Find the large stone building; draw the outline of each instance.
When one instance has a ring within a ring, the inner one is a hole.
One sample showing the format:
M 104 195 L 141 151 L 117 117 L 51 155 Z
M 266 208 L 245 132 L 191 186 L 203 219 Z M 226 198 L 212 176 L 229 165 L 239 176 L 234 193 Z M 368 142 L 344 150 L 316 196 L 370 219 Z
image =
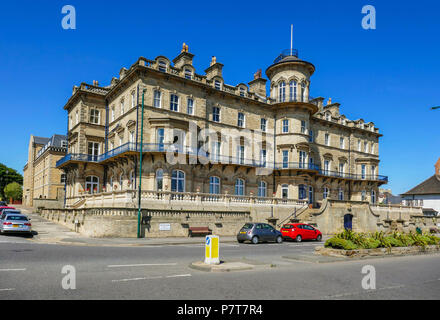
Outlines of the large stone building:
M 320 97 L 311 98 L 311 78 L 315 71 L 315 65 L 298 58 L 296 49 L 281 53 L 266 70 L 267 80 L 263 78 L 261 70 L 255 73 L 252 81 L 231 86 L 224 82 L 221 64 L 213 57 L 210 65 L 203 74 L 197 73 L 193 65 L 193 56 L 185 44 L 180 54 L 172 61 L 163 55 L 151 60 L 141 57 L 129 69 L 123 68 L 108 86 L 100 86 L 97 81 L 74 87 L 72 95 L 64 107 L 68 114 L 68 153 L 56 165 L 66 173 L 66 208 L 136 208 L 140 196 L 143 209 L 209 212 L 249 212 L 255 218 L 282 222 L 305 206 L 309 209 L 322 207 L 329 199 L 342 202 L 352 201 L 373 205 L 377 202 L 379 186 L 387 183 L 388 178 L 379 174 L 379 129 L 371 122 L 366 122 L 362 119 L 350 120 L 340 112 L 340 104 Z M 340 218 L 332 229 L 342 229 L 347 218 Z M 375 229 L 375 218 L 367 229 Z M 142 193 L 137 192 L 140 182 Z M 142 172 L 140 157 L 142 147 Z
M 38 199 L 64 201 L 65 175 L 62 170 L 56 168 L 56 162 L 65 156 L 67 149 L 67 137 L 63 135 L 54 135 L 50 138 L 39 137 L 31 135 L 28 148 L 28 160 L 23 170 L 23 204 L 30 207 L 34 206 L 34 199 Z

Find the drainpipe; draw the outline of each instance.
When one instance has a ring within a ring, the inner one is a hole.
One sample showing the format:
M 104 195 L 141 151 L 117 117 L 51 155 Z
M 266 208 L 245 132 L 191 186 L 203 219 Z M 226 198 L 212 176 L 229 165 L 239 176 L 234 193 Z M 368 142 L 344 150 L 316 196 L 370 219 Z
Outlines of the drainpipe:
M 140 229 L 141 223 L 141 196 L 142 176 L 142 168 L 143 148 L 143 131 L 144 125 L 143 127 L 144 119 L 144 97 L 146 89 L 143 89 L 142 96 L 142 104 L 141 125 L 141 137 L 140 150 L 139 177 L 138 200 L 138 216 L 137 237 L 141 239 L 141 227 Z
M 138 130 L 139 124 L 138 126 L 139 110 L 139 102 L 138 104 L 139 98 L 139 84 L 137 85 L 137 89 L 136 112 L 136 150 L 137 152 L 138 140 Z M 134 176 L 135 175 L 134 179 L 134 183 L 135 183 L 134 187 L 136 190 L 137 184 L 137 157 L 135 160 Z

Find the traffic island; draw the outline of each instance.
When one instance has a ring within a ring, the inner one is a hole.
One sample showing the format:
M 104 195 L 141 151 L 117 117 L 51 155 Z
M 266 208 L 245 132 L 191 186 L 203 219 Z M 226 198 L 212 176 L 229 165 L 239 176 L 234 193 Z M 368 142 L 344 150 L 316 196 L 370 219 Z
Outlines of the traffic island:
M 189 265 L 190 268 L 201 271 L 208 272 L 226 272 L 243 271 L 247 271 L 264 268 L 272 268 L 276 266 L 274 265 L 248 261 L 245 261 L 220 261 L 220 264 L 207 264 L 201 261 L 194 262 Z

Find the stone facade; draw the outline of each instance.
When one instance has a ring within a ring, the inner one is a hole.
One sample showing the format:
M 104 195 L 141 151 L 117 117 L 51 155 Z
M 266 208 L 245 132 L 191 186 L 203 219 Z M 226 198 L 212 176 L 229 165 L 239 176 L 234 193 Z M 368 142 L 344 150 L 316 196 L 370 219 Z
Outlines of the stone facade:
M 382 135 L 373 123 L 362 120 L 350 120 L 340 113 L 340 104 L 329 101 L 324 104 L 324 97 L 312 98 L 309 94 L 315 66 L 298 58 L 297 52 L 281 54 L 266 71 L 269 82 L 262 78 L 262 71 L 257 72 L 248 84 L 226 85 L 222 72 L 223 66 L 214 56 L 204 75 L 197 73 L 192 63 L 194 56 L 185 45 L 182 52 L 172 61 L 162 55 L 152 60 L 141 57 L 128 69 L 122 67 L 118 77 L 113 78 L 109 86 L 101 86 L 95 80 L 92 85 L 84 83 L 73 88 L 73 95 L 64 107 L 68 114 L 68 154 L 56 164 L 67 176 L 66 202 L 67 208 L 84 208 L 92 206 L 92 197 L 84 197 L 88 194 L 117 197 L 119 193 L 137 190 L 140 183 L 143 191 L 155 194 L 171 193 L 173 197 L 195 197 L 208 194 L 215 196 L 234 196 L 234 199 L 257 198 L 264 202 L 301 201 L 315 207 L 321 206 L 325 199 L 377 202 L 379 186 L 387 182 L 387 177 L 379 176 L 379 139 Z M 142 146 L 142 174 L 139 155 Z
M 55 135 L 50 138 L 44 138 L 31 135 L 28 150 L 28 161 L 23 170 L 23 204 L 30 207 L 34 206 L 34 199 L 45 200 L 56 200 L 58 207 L 63 205 L 64 199 L 64 189 L 65 185 L 62 176 L 64 172 L 56 167 L 56 162 L 65 156 L 67 148 L 67 137 L 60 135 Z

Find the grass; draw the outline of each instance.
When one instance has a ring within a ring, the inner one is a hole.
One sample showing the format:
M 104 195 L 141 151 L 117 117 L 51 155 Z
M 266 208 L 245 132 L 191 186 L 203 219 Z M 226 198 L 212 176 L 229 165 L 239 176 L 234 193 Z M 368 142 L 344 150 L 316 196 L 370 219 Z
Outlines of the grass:
M 399 247 L 418 246 L 424 248 L 429 245 L 440 245 L 440 238 L 427 233 L 423 234 L 394 232 L 390 233 L 379 232 L 371 233 L 358 233 L 351 230 L 346 230 L 339 233 L 325 242 L 325 247 L 330 248 L 349 250 L 363 249 L 386 248 Z

